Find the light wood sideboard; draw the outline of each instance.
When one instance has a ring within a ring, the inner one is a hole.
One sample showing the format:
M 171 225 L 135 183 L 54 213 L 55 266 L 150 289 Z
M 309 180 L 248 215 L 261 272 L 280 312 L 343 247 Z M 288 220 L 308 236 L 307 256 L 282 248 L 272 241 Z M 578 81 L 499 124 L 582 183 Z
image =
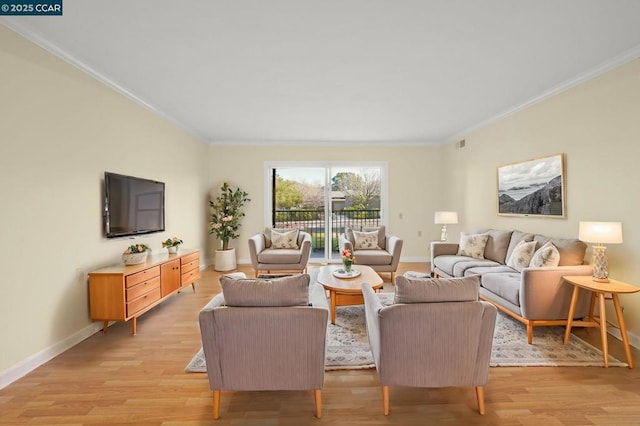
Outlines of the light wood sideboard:
M 195 292 L 195 283 L 200 277 L 200 250 L 181 250 L 176 254 L 170 254 L 166 253 L 148 256 L 146 263 L 135 265 L 116 265 L 89 272 L 90 313 L 92 321 L 103 321 L 103 332 L 107 333 L 108 321 L 127 321 L 131 320 L 132 334 L 136 334 L 137 318 L 180 290 L 190 284 Z

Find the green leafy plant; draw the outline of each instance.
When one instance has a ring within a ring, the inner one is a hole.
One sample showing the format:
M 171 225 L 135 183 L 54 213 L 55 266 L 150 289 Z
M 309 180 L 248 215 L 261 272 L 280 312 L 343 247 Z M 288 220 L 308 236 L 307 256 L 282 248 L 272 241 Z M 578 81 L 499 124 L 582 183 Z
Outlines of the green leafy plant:
M 174 237 L 172 239 L 168 239 L 162 242 L 162 246 L 163 248 L 170 247 L 176 247 L 184 243 L 183 242 L 180 238 Z
M 145 244 L 133 244 L 135 245 L 131 245 L 125 250 L 124 254 L 140 253 L 151 250 L 150 247 Z
M 247 193 L 237 188 L 234 191 L 225 181 L 220 189 L 220 195 L 214 201 L 210 201 L 210 233 L 215 234 L 216 238 L 222 242 L 222 250 L 229 250 L 229 239 L 235 239 L 239 237 L 238 230 L 240 226 L 240 219 L 245 215 L 241 208 L 250 200 Z

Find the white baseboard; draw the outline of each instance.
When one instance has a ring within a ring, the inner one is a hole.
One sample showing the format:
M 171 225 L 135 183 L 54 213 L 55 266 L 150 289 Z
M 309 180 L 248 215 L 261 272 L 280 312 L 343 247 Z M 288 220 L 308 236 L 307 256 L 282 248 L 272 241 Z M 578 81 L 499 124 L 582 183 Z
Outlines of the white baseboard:
M 640 350 L 640 336 L 633 333 L 629 333 L 627 329 L 627 334 L 630 346 Z M 607 327 L 607 333 L 615 337 L 622 342 L 622 338 L 619 328 Z M 621 360 L 626 362 L 626 360 Z
M 7 370 L 3 371 L 0 375 L 0 389 L 2 389 L 62 353 L 91 336 L 97 332 L 102 330 L 102 322 L 91 324 L 63 340 L 56 343 L 24 359 L 17 364 Z

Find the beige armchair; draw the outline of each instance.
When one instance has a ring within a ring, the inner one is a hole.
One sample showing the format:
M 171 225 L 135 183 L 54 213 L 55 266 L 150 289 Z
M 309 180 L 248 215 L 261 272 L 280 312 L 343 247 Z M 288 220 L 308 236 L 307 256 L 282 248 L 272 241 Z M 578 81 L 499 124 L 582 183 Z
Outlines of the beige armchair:
M 325 346 L 328 317 L 328 305 L 323 288 L 318 283 L 309 287 L 310 275 L 304 274 L 270 280 L 264 279 L 238 279 L 227 276 L 219 278 L 223 291 L 199 312 L 199 322 L 210 387 L 213 391 L 213 419 L 219 419 L 221 391 L 306 390 L 314 390 L 316 417 L 320 418 L 322 409 L 321 390 L 323 386 L 325 362 Z
M 378 296 L 368 284 L 363 285 L 367 330 L 375 364 L 383 387 L 383 411 L 386 416 L 389 412 L 389 386 L 442 387 L 475 386 L 479 414 L 485 414 L 484 387 L 487 383 L 493 335 L 497 311 L 490 303 L 478 300 L 479 282 L 477 276 L 443 279 L 397 277 L 394 304 L 383 307 Z
M 307 272 L 307 266 L 311 251 L 311 235 L 305 231 L 276 229 L 267 228 L 264 233 L 257 233 L 250 237 L 248 241 L 251 261 L 256 277 L 263 271 L 270 273 L 273 271 L 291 271 L 303 273 Z M 282 235 L 286 236 L 282 239 L 283 243 L 276 247 L 272 240 L 275 234 Z M 298 233 L 294 240 L 287 239 L 286 234 L 293 231 Z M 286 244 L 288 240 L 292 244 Z
M 400 259 L 403 244 L 403 240 L 395 236 L 387 235 L 384 226 L 372 228 L 364 228 L 360 231 L 349 228 L 345 229 L 345 232 L 339 236 L 339 247 L 341 252 L 348 248 L 356 256 L 356 264 L 368 265 L 377 272 L 390 272 L 391 276 L 391 283 L 395 283 L 395 275 Z

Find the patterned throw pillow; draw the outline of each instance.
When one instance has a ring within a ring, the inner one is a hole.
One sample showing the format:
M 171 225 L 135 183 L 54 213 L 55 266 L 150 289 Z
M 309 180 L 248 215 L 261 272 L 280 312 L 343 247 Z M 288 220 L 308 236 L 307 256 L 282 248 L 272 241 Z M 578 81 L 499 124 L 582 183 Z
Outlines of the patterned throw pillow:
M 380 247 L 378 245 L 378 231 L 364 232 L 357 231 L 353 231 L 354 236 L 355 240 L 355 245 L 354 249 L 357 250 L 365 249 L 366 250 L 380 250 Z
M 519 271 L 528 266 L 529 266 L 531 259 L 534 254 L 535 248 L 537 243 L 534 241 L 528 242 L 520 241 L 515 247 L 510 256 L 506 264 L 506 265 Z
M 468 235 L 461 233 L 458 252 L 457 251 L 457 255 L 462 256 L 466 256 L 475 258 L 480 259 L 484 259 L 484 253 L 485 247 L 487 243 L 489 235 L 487 234 L 480 234 Z
M 281 231 L 271 230 L 271 248 L 276 249 L 297 249 L 298 229 L 286 231 Z
M 549 241 L 540 248 L 535 253 L 531 259 L 529 266 L 534 267 L 554 267 L 559 265 L 560 258 L 560 254 L 557 248 Z

